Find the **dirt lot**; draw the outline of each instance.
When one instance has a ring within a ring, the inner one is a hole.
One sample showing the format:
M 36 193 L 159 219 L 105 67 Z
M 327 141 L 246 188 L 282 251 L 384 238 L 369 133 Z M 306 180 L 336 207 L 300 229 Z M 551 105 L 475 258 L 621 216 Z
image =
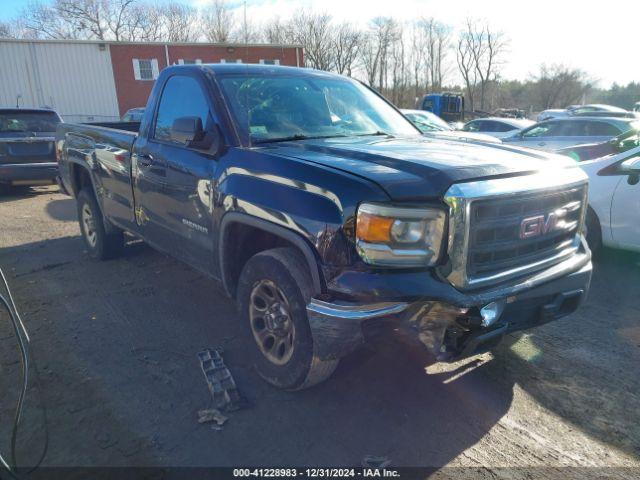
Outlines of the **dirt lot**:
M 364 350 L 344 360 L 331 380 L 304 392 L 284 393 L 265 385 L 246 364 L 235 306 L 213 281 L 138 242 L 129 246 L 123 258 L 102 263 L 89 260 L 79 236 L 74 201 L 50 188 L 39 188 L 24 196 L 0 198 L 0 264 L 7 273 L 33 341 L 49 416 L 50 444 L 45 465 L 90 465 L 205 466 L 360 465 L 365 455 L 387 456 L 394 466 L 473 466 L 474 477 L 552 478 L 566 475 L 566 467 L 580 467 L 581 476 L 593 471 L 622 478 L 638 478 L 640 463 L 640 257 L 609 251 L 596 265 L 590 300 L 577 314 L 528 333 L 509 337 L 494 354 L 487 354 L 461 364 L 436 369 L 408 363 L 402 352 L 379 354 Z M 209 396 L 196 356 L 199 349 L 223 346 L 226 362 L 251 406 L 233 414 L 221 432 L 197 423 L 197 411 L 208 406 Z M 10 420 L 17 391 L 18 355 L 5 317 L 0 318 L 0 449 L 7 452 Z M 22 462 L 33 462 L 42 439 L 41 418 L 32 390 L 29 397 L 19 451 Z

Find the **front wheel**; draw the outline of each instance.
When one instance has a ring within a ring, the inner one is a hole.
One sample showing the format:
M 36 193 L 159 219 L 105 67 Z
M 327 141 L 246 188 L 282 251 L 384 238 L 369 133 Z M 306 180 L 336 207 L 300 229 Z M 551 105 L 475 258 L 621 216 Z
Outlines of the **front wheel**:
M 81 190 L 77 197 L 78 216 L 82 235 L 90 256 L 96 259 L 102 260 L 116 257 L 121 252 L 124 242 L 124 237 L 123 232 L 115 227 L 106 224 L 106 222 L 95 198 L 91 191 Z
M 252 345 L 253 363 L 259 375 L 272 385 L 280 388 L 292 390 L 307 388 L 324 380 L 330 376 L 338 365 L 338 360 L 321 360 L 314 356 L 313 340 L 306 311 L 306 306 L 313 293 L 311 279 L 305 261 L 299 252 L 293 248 L 277 248 L 256 254 L 248 261 L 240 276 L 237 299 L 248 340 Z

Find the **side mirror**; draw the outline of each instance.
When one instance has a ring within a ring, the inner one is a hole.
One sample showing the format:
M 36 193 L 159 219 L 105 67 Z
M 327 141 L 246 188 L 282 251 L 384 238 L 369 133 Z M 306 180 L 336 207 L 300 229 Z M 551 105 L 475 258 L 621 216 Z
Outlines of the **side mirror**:
M 189 116 L 185 117 L 182 117 L 175 119 L 172 125 L 170 135 L 172 140 L 190 147 L 194 141 L 201 140 L 204 136 L 204 132 L 201 118 L 196 116 Z
M 620 164 L 619 169 L 620 173 L 632 175 L 640 175 L 640 156 L 636 156 L 624 161 Z
M 621 163 L 619 167 L 619 171 L 624 174 L 628 175 L 627 181 L 629 185 L 637 185 L 640 181 L 640 156 L 636 156 L 629 159 Z

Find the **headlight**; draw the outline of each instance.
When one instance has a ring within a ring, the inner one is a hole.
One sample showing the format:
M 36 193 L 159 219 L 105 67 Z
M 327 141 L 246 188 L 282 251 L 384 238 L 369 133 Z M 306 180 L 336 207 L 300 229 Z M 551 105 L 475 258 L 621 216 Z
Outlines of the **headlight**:
M 365 203 L 360 205 L 357 215 L 356 232 L 356 243 L 358 252 L 365 262 L 373 265 L 407 267 L 432 266 L 439 258 L 443 241 L 443 235 L 446 215 L 444 210 L 433 208 L 405 208 Z

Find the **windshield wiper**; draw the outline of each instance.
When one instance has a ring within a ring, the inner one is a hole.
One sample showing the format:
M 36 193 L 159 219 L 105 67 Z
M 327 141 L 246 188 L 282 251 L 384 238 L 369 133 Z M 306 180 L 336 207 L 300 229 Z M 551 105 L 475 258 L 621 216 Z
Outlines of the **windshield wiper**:
M 393 135 L 387 132 L 381 131 L 380 130 L 375 132 L 370 133 L 358 134 L 354 136 L 383 136 L 394 137 Z
M 256 140 L 252 143 L 259 144 L 270 143 L 291 141 L 300 140 L 316 139 L 333 138 L 345 137 L 347 135 L 327 135 L 321 136 L 319 135 L 315 136 L 311 136 L 300 134 L 297 134 L 289 136 Z

